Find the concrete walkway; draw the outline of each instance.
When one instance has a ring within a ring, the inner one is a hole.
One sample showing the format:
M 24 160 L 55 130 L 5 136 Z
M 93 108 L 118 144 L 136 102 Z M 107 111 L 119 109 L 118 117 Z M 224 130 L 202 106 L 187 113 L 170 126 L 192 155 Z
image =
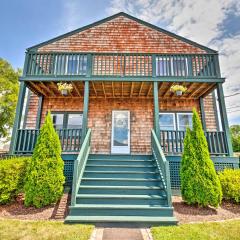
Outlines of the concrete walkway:
M 146 228 L 129 228 L 123 227 L 125 228 L 107 227 L 97 227 L 95 228 L 90 240 L 152 240 L 150 229 Z

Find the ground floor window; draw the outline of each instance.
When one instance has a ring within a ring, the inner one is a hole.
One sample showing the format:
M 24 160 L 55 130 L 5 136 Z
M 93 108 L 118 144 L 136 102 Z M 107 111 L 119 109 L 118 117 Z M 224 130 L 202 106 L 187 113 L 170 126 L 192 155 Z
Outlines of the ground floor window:
M 192 113 L 188 112 L 174 112 L 176 113 L 170 112 L 162 112 L 160 113 L 159 114 L 159 120 L 160 130 L 168 130 L 168 131 L 172 130 L 185 131 L 188 125 L 191 129 L 192 127 Z
M 82 113 L 78 112 L 52 112 L 51 114 L 55 130 L 56 129 L 81 129 L 82 127 Z

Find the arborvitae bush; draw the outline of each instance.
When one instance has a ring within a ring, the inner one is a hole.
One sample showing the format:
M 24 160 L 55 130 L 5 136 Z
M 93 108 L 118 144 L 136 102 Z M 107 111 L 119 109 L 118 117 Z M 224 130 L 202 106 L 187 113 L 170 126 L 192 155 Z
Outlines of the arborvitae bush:
M 31 163 L 28 168 L 27 173 L 26 182 L 24 187 L 25 193 L 25 205 L 28 206 L 32 205 L 38 208 L 57 202 L 62 195 L 63 191 L 63 185 L 65 180 L 63 172 L 64 167 L 64 163 L 61 157 L 61 146 L 59 138 L 53 126 L 51 116 L 49 111 L 44 123 L 40 131 L 34 151 L 32 157 Z
M 26 172 L 27 166 L 30 162 L 32 158 L 26 157 L 12 157 L 14 158 L 5 159 L 0 160 L 0 204 L 5 204 L 10 202 L 13 201 L 17 194 L 23 192 L 24 183 Z
M 184 149 L 181 166 L 180 172 L 181 180 L 181 191 L 183 199 L 189 204 L 197 204 L 203 207 L 210 205 L 216 207 L 221 203 L 222 196 L 222 192 L 220 182 L 214 167 L 214 165 L 210 157 L 206 138 L 205 137 L 200 119 L 196 110 L 194 108 L 193 113 L 193 127 L 192 131 L 188 128 L 184 143 Z

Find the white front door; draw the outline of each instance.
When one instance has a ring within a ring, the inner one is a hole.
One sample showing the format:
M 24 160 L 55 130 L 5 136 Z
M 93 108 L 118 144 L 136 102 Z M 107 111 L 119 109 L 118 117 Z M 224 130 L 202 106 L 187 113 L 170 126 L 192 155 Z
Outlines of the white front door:
M 130 152 L 130 112 L 128 111 L 123 110 L 119 111 L 113 111 L 112 114 L 112 132 L 111 149 L 111 153 L 116 154 L 129 154 Z

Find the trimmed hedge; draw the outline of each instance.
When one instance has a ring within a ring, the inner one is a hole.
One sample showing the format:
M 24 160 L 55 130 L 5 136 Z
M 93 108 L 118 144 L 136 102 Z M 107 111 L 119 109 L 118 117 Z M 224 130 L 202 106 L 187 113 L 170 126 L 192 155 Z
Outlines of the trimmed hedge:
M 240 203 L 240 169 L 225 169 L 225 170 L 219 173 L 219 177 L 222 188 L 223 193 L 223 197 L 224 199 L 233 201 L 237 203 Z
M 15 158 L 3 159 L 5 160 L 0 160 L 0 204 L 5 204 L 10 202 L 14 200 L 18 193 L 23 192 L 24 180 L 25 180 L 27 165 L 28 167 L 31 158 L 27 157 L 13 157 Z

